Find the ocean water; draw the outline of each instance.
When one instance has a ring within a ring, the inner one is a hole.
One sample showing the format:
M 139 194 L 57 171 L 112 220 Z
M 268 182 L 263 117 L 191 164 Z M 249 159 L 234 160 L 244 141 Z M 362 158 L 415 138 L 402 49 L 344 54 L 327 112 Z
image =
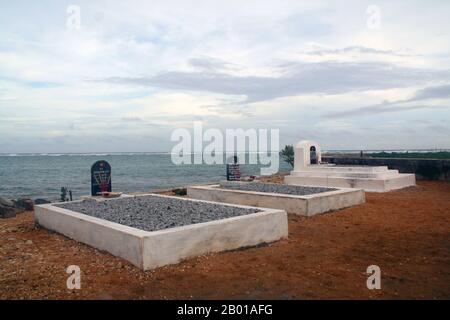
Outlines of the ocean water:
M 0 196 L 11 198 L 28 197 L 33 198 L 44 198 L 56 201 L 59 197 L 61 187 L 66 187 L 72 190 L 75 199 L 81 196 L 90 194 L 90 169 L 92 164 L 99 160 L 105 160 L 109 162 L 112 168 L 112 191 L 129 192 L 144 192 L 150 190 L 177 187 L 208 182 L 215 182 L 225 179 L 226 165 L 176 165 L 172 163 L 170 154 L 142 153 L 131 154 L 54 154 L 0 155 Z M 242 175 L 260 175 L 260 165 L 241 165 Z M 288 165 L 280 160 L 280 172 L 286 172 L 292 169 Z

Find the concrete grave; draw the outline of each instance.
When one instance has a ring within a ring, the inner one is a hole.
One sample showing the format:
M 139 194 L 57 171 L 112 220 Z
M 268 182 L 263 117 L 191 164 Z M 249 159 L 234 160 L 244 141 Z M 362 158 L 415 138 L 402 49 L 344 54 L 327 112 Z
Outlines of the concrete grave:
M 99 249 L 104 250 L 129 261 L 141 269 L 146 270 L 180 262 L 184 259 L 208 253 L 229 250 L 277 241 L 288 236 L 287 215 L 285 211 L 281 210 L 234 205 L 152 194 L 98 201 L 90 199 L 63 203 L 40 205 L 35 206 L 34 220 L 38 225 Z
M 188 195 L 190 198 L 252 206 L 273 208 L 285 210 L 286 212 L 305 216 L 310 216 L 359 204 L 364 203 L 365 199 L 364 191 L 360 189 L 343 189 L 303 186 L 294 186 L 281 184 L 254 182 L 223 182 L 219 185 L 197 186 L 188 187 Z
M 290 185 L 331 187 L 342 188 L 360 188 L 366 191 L 379 192 L 385 192 L 406 187 L 415 185 L 415 174 L 399 174 L 398 170 L 389 170 L 387 166 L 340 166 L 332 164 L 325 164 L 321 162 L 320 147 L 317 142 L 311 141 L 301 141 L 296 145 L 295 150 L 294 170 L 289 175 L 285 177 L 284 182 Z

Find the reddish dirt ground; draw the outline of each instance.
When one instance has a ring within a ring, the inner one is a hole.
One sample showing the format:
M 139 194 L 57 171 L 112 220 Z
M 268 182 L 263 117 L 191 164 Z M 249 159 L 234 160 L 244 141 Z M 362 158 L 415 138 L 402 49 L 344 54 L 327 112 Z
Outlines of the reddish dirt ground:
M 0 220 L 0 299 L 172 299 L 181 298 L 208 299 L 212 298 L 275 299 L 363 299 L 367 298 L 450 299 L 450 182 L 419 182 L 418 186 L 383 194 L 366 193 L 367 202 L 362 205 L 310 218 L 289 215 L 289 238 L 269 245 L 203 256 L 185 261 L 180 264 L 143 272 L 121 259 L 43 229 L 36 229 L 33 224 L 32 213 L 23 213 L 12 219 Z M 67 290 L 66 285 L 66 268 L 70 265 L 80 266 L 82 273 L 81 290 Z M 368 290 L 366 286 L 366 268 L 370 265 L 378 265 L 381 269 L 381 290 Z

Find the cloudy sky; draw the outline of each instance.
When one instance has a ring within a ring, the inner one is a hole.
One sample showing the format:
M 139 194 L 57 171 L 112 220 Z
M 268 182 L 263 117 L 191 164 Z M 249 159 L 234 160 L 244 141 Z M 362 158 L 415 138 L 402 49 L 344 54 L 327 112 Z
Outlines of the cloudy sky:
M 205 128 L 279 128 L 281 144 L 293 143 L 301 139 L 316 139 L 326 149 L 450 148 L 450 1 L 285 1 L 281 0 L 199 1 L 12 1 L 0 0 L 0 153 L 39 152 L 60 152 L 169 151 L 175 143 L 170 141 L 171 132 L 177 128 L 192 128 L 193 121 L 202 121 Z

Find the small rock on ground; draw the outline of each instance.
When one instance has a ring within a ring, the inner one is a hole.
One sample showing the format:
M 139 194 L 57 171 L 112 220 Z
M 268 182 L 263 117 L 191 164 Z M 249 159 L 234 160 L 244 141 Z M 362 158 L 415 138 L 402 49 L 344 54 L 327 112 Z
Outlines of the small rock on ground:
M 16 210 L 14 207 L 4 206 L 5 205 L 0 205 L 0 218 L 12 218 L 16 216 Z
M 10 200 L 6 198 L 0 197 L 0 205 L 8 207 L 13 207 L 14 205 L 13 201 Z

